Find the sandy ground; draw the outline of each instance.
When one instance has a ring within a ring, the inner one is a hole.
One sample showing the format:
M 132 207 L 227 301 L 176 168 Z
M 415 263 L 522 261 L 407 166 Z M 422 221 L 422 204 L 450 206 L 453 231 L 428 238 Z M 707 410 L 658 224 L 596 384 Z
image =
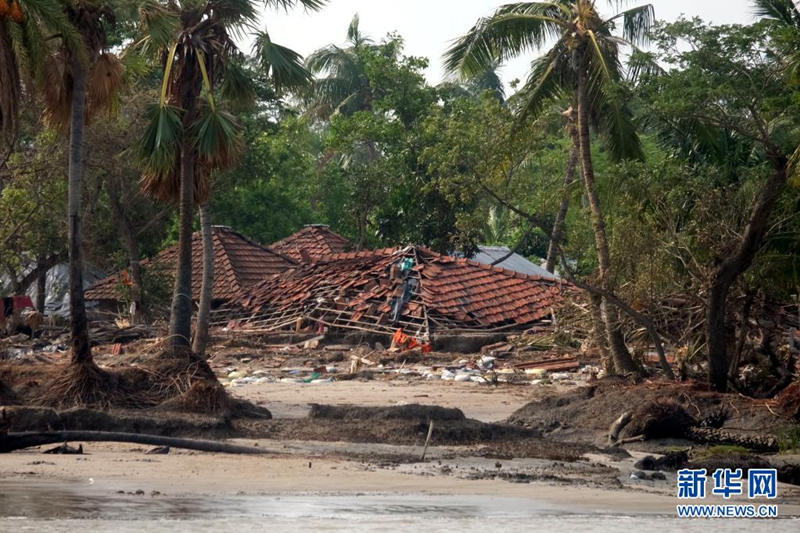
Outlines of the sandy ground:
M 270 451 L 266 456 L 237 456 L 172 450 L 168 455 L 147 455 L 144 448 L 128 444 L 86 444 L 87 455 L 45 455 L 35 449 L 5 455 L 0 462 L 0 482 L 64 481 L 92 491 L 133 493 L 137 490 L 190 499 L 194 497 L 311 494 L 341 495 L 371 493 L 469 495 L 522 498 L 546 503 L 568 511 L 674 514 L 676 502 L 674 473 L 664 481 L 639 482 L 628 479 L 635 459 L 615 460 L 605 457 L 587 457 L 585 461 L 567 464 L 550 462 L 538 459 L 501 461 L 468 457 L 454 449 L 432 447 L 425 462 L 410 462 L 406 458 L 419 456 L 421 448 L 413 446 L 261 440 L 238 441 Z M 304 417 L 310 403 L 388 406 L 403 403 L 422 403 L 461 408 L 467 416 L 486 421 L 500 421 L 535 397 L 554 392 L 550 387 L 512 386 L 489 387 L 472 383 L 352 381 L 311 384 L 273 383 L 233 388 L 234 395 L 268 406 L 276 417 Z M 493 469 L 505 472 L 554 472 L 562 481 L 530 481 L 515 483 L 474 473 L 491 474 Z M 800 515 L 800 492 L 781 484 L 780 515 Z M 383 464 L 374 458 L 381 455 L 406 459 Z M 592 479 L 604 479 L 604 483 L 592 485 Z M 573 474 L 578 482 L 563 481 Z M 620 469 L 610 474 L 607 465 Z M 368 459 L 358 459 L 361 450 Z
M 543 390 L 553 392 L 560 390 L 555 387 L 535 387 L 528 385 L 502 385 L 498 387 L 484 386 L 474 383 L 410 381 L 381 381 L 377 380 L 361 381 L 356 380 L 314 384 L 274 383 L 263 385 L 252 384 L 229 388 L 232 395 L 252 401 L 269 409 L 275 418 L 300 418 L 307 415 L 311 403 L 339 405 L 352 404 L 367 406 L 388 406 L 415 403 L 460 408 L 467 417 L 487 422 L 493 422 L 505 419 L 517 409 L 543 394 Z
M 359 462 L 307 456 L 281 456 L 261 457 L 206 454 L 174 451 L 164 456 L 145 455 L 124 444 L 92 444 L 87 446 L 88 455 L 43 455 L 35 451 L 17 452 L 4 457 L 0 469 L 0 479 L 52 479 L 76 482 L 96 490 L 134 492 L 141 489 L 147 494 L 157 491 L 164 495 L 187 497 L 201 496 L 270 495 L 305 493 L 325 494 L 396 493 L 463 494 L 527 498 L 573 508 L 579 507 L 587 511 L 615 509 L 625 513 L 668 513 L 674 511 L 675 499 L 668 491 L 649 488 L 635 491 L 616 491 L 574 486 L 555 486 L 544 483 L 520 484 L 497 480 L 470 480 L 447 476 L 417 475 L 385 469 L 376 469 Z

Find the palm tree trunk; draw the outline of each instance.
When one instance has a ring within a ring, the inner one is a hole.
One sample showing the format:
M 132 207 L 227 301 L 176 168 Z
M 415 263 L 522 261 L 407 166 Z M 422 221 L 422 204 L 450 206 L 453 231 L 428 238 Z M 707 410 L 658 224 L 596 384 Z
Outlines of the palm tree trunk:
M 176 354 L 190 350 L 191 322 L 193 304 L 192 295 L 192 233 L 194 188 L 195 154 L 191 141 L 185 140 L 181 149 L 181 178 L 179 204 L 179 228 L 178 259 L 176 276 L 171 307 L 169 334 L 171 347 Z
M 604 219 L 597 192 L 592 160 L 589 127 L 588 98 L 586 92 L 586 79 L 585 62 L 579 62 L 578 71 L 577 103 L 578 107 L 578 131 L 580 158 L 584 183 L 591 210 L 591 219 L 595 237 L 595 241 L 598 257 L 600 284 L 603 290 L 609 293 L 613 292 L 613 279 L 610 252 Z M 616 371 L 627 373 L 636 371 L 636 367 L 625 344 L 623 335 L 619 325 L 619 317 L 616 309 L 604 298 L 601 304 L 601 310 L 607 333 L 608 342 Z
M 106 188 L 113 217 L 124 242 L 128 257 L 129 268 L 133 285 L 132 292 L 134 308 L 131 318 L 132 323 L 138 323 L 143 316 L 144 311 L 143 292 L 143 284 L 141 268 L 141 258 L 135 230 L 131 221 L 125 212 L 122 199 L 120 198 L 121 184 L 118 186 L 112 183 L 108 183 Z
M 73 88 L 71 106 L 68 179 L 68 207 L 69 223 L 68 228 L 70 308 L 71 316 L 71 360 L 73 364 L 84 364 L 93 362 L 88 335 L 88 324 L 83 293 L 83 266 L 81 232 L 81 220 L 82 180 L 84 172 L 84 159 L 83 140 L 85 124 L 85 111 L 87 88 L 87 67 L 77 59 L 72 59 Z
M 558 249 L 563 239 L 564 225 L 569 206 L 568 192 L 569 188 L 575 180 L 575 178 L 579 155 L 579 141 L 576 128 L 574 124 L 574 114 L 570 108 L 568 119 L 568 130 L 572 143 L 566 169 L 564 181 L 564 191 L 559 210 L 556 216 L 551 234 L 550 243 L 548 249 L 546 263 L 546 270 L 551 273 L 554 272 L 558 257 Z
M 601 310 L 602 297 L 591 294 L 589 304 L 592 324 L 591 341 L 597 349 L 600 355 L 601 365 L 606 375 L 612 375 L 615 373 L 614 364 L 608 346 L 606 329 Z
M 202 284 L 193 347 L 193 352 L 204 358 L 208 339 L 209 319 L 214 278 L 214 249 L 210 213 L 207 202 L 200 205 L 200 220 L 203 242 L 203 265 Z

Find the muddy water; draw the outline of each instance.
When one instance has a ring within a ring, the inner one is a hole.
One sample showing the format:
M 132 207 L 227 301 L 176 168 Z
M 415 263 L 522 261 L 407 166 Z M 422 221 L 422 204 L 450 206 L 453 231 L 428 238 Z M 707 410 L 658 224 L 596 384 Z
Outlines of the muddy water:
M 671 516 L 649 515 L 620 515 L 603 512 L 581 512 L 524 499 L 460 495 L 393 494 L 223 496 L 219 497 L 175 497 L 145 494 L 121 494 L 98 489 L 82 484 L 21 480 L 17 481 L 0 481 L 0 531 L 28 532 L 71 531 L 173 532 L 234 531 L 241 533 L 252 531 L 374 531 L 378 530 L 413 531 L 584 531 L 638 533 L 674 531 L 707 531 L 710 526 L 716 531 L 737 532 L 769 531 L 775 533 L 800 531 L 800 520 L 786 519 L 768 521 L 684 521 Z

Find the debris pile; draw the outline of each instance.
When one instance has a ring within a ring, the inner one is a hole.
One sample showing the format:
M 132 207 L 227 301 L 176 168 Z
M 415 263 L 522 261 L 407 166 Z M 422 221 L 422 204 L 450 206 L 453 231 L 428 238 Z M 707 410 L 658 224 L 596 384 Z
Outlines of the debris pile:
M 320 345 L 306 341 L 293 344 L 265 346 L 256 353 L 239 349 L 218 351 L 211 363 L 220 381 L 227 386 L 260 385 L 278 382 L 304 384 L 316 384 L 355 379 L 400 380 L 434 380 L 448 382 L 491 384 L 573 385 L 589 381 L 601 374 L 600 368 L 586 360 L 580 361 L 575 354 L 552 347 L 548 350 L 536 352 L 521 352 L 508 349 L 513 345 L 507 342 L 487 345 L 481 353 L 459 354 L 426 351 L 422 346 L 411 350 L 399 350 L 396 346 L 386 349 L 378 343 L 373 346 L 364 344 L 355 346 L 336 344 Z

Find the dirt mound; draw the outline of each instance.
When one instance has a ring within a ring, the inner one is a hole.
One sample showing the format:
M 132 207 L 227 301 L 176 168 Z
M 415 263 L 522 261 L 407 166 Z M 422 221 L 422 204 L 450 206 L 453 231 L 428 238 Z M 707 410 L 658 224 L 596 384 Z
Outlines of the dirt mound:
M 199 379 L 192 384 L 186 392 L 165 401 L 158 405 L 159 410 L 186 412 L 195 413 L 205 413 L 217 415 L 227 415 L 231 412 L 232 401 L 222 385 L 218 382 L 205 379 Z
M 261 429 L 260 434 L 268 433 L 271 438 L 281 439 L 377 443 L 423 446 L 428 430 L 428 422 L 405 419 L 380 419 L 366 424 L 364 420 L 346 419 L 331 419 L 318 418 L 301 420 L 286 419 L 270 421 L 268 432 Z M 495 441 L 534 438 L 539 436 L 537 432 L 518 427 L 496 424 L 487 424 L 474 420 L 466 419 L 461 421 L 451 420 L 435 422 L 430 445 L 465 445 L 478 444 Z
M 545 439 L 521 439 L 519 440 L 493 442 L 477 450 L 474 455 L 483 457 L 507 460 L 517 458 L 538 458 L 559 461 L 573 462 L 579 460 L 585 453 L 601 451 L 594 447 L 582 444 L 563 443 Z
M 176 397 L 171 398 L 158 405 L 156 409 L 160 411 L 191 413 L 213 415 L 234 418 L 250 418 L 271 419 L 271 414 L 269 410 L 246 401 L 232 398 L 218 381 L 202 379 L 194 382 L 186 392 Z
M 790 418 L 797 422 L 800 422 L 800 381 L 796 381 L 784 389 L 776 398 L 776 403 L 781 412 Z
M 602 380 L 594 384 L 527 404 L 511 415 L 506 422 L 537 429 L 559 440 L 574 440 L 580 442 L 599 442 L 605 440 L 610 426 L 620 414 L 654 402 L 662 402 L 669 399 L 682 408 L 688 416 L 701 423 L 706 420 L 714 420 L 717 427 L 744 432 L 775 432 L 785 425 L 787 420 L 777 415 L 764 400 L 753 400 L 737 394 L 721 394 L 711 391 L 704 385 L 692 382 L 682 383 L 663 381 L 650 381 L 635 385 L 626 384 L 615 380 Z M 720 413 L 723 409 L 728 416 L 720 418 Z M 626 435 L 634 433 L 626 427 Z
M 399 406 L 381 407 L 373 407 L 346 405 L 340 406 L 317 404 L 311 404 L 311 409 L 308 417 L 314 419 L 361 420 L 384 420 L 391 419 L 449 421 L 462 421 L 466 418 L 461 410 L 454 408 L 448 408 L 432 405 L 411 404 Z
M 5 408 L 8 431 L 18 432 L 25 431 L 76 430 L 88 430 L 136 433 L 147 433 L 168 436 L 202 436 L 212 438 L 230 437 L 233 430 L 225 417 L 215 417 L 195 415 L 185 415 L 149 412 L 145 415 L 135 411 L 116 410 L 112 411 L 101 411 L 84 408 L 76 408 L 59 411 L 51 408 L 14 406 Z
M 718 469 L 730 469 L 735 470 L 741 468 L 745 474 L 750 469 L 772 468 L 772 464 L 764 458 L 756 455 L 743 453 L 730 453 L 728 454 L 713 455 L 708 457 L 694 458 L 688 462 L 687 468 L 695 469 L 706 468 L 708 472 L 712 472 Z

